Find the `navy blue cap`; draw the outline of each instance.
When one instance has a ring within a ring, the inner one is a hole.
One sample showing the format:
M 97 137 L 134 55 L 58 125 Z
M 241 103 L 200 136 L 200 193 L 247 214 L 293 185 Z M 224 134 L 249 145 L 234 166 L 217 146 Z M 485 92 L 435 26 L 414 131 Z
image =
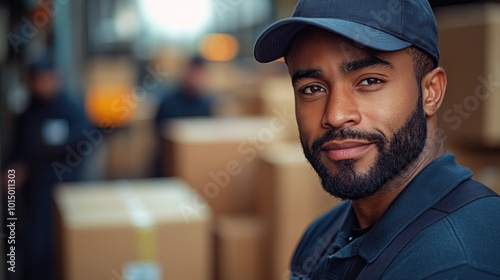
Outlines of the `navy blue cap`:
M 436 19 L 427 0 L 299 0 L 291 17 L 277 22 L 268 27 L 257 39 L 254 49 L 254 55 L 256 60 L 263 63 L 270 62 L 286 55 L 289 45 L 295 36 L 305 28 L 309 26 L 315 26 L 333 32 L 350 39 L 364 46 L 381 51 L 396 51 L 412 46 L 416 47 L 427 53 L 437 65 L 439 61 L 438 36 Z
M 27 66 L 29 72 L 33 74 L 43 72 L 56 70 L 56 65 L 52 53 L 48 52 L 40 52 L 30 58 L 28 63 Z

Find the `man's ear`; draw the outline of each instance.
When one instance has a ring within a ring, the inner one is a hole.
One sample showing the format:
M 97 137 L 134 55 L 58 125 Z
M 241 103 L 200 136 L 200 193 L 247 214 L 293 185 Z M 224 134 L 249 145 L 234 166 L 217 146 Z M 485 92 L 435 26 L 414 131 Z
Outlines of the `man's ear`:
M 446 91 L 447 79 L 446 74 L 443 68 L 438 67 L 433 70 L 425 75 L 422 80 L 421 87 L 422 85 L 423 103 L 423 108 L 425 112 L 428 117 L 432 116 L 436 114 L 441 105 Z

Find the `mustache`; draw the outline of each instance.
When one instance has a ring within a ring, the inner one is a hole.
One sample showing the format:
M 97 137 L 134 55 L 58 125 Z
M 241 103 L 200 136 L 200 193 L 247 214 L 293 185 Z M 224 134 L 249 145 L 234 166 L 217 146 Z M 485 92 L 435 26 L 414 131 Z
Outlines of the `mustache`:
M 369 142 L 375 143 L 380 150 L 387 141 L 384 135 L 380 133 L 372 133 L 351 129 L 345 128 L 343 129 L 336 129 L 327 131 L 326 133 L 314 140 L 313 145 L 312 143 L 311 149 L 313 153 L 320 151 L 322 146 L 327 142 L 335 140 L 345 140 L 349 139 L 360 140 L 365 140 Z

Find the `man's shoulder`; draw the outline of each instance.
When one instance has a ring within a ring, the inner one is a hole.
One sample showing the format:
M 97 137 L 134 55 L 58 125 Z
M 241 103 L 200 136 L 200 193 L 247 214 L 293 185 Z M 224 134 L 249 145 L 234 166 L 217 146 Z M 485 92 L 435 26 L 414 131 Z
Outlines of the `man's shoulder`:
M 160 99 L 160 103 L 163 104 L 168 104 L 173 101 L 177 101 L 180 100 L 181 96 L 181 92 L 179 88 L 169 88 L 161 95 Z
M 472 202 L 451 213 L 444 219 L 443 223 L 447 223 L 452 231 L 463 246 L 471 246 L 467 250 L 469 257 L 472 257 L 471 250 L 478 247 L 477 253 L 483 255 L 489 252 L 485 248 L 480 246 L 490 245 L 498 249 L 495 252 L 500 262 L 500 242 L 498 242 L 498 236 L 500 236 L 500 196 L 491 196 L 479 199 Z
M 495 197 L 488 197 L 477 200 L 450 214 L 444 222 L 448 222 L 450 227 L 463 248 L 467 253 L 467 257 L 472 261 L 488 262 L 493 256 L 498 264 L 500 261 L 500 242 L 497 241 L 500 234 L 500 197 Z
M 500 269 L 497 265 L 500 261 L 500 243 L 498 239 L 500 231 L 500 197 L 485 197 L 470 203 L 454 212 L 420 232 L 400 253 L 389 268 L 386 275 L 388 279 L 395 275 L 413 275 L 419 279 L 430 278 L 434 280 L 434 276 L 447 276 L 463 274 L 458 278 L 467 280 L 467 276 L 490 275 L 500 277 Z

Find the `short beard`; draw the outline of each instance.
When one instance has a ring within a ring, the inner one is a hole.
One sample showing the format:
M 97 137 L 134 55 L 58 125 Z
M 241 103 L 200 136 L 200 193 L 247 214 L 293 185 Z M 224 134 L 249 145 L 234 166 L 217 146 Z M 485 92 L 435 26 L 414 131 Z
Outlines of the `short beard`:
M 306 143 L 301 139 L 303 151 L 307 159 L 318 174 L 321 180 L 323 188 L 329 193 L 334 196 L 344 200 L 354 200 L 367 197 L 372 195 L 397 176 L 419 157 L 425 145 L 427 134 L 427 129 L 426 116 L 422 106 L 422 95 L 420 92 L 418 101 L 414 111 L 408 118 L 405 123 L 393 136 L 390 142 L 382 134 L 363 132 L 348 128 L 331 130 L 326 133 L 314 141 L 311 148 L 308 148 Z M 332 175 L 322 162 L 321 155 L 321 148 L 324 143 L 334 140 L 350 139 L 366 140 L 375 144 L 377 148 L 378 152 L 374 165 L 364 175 L 357 172 L 355 167 L 356 159 L 337 161 L 336 164 L 338 171 Z

